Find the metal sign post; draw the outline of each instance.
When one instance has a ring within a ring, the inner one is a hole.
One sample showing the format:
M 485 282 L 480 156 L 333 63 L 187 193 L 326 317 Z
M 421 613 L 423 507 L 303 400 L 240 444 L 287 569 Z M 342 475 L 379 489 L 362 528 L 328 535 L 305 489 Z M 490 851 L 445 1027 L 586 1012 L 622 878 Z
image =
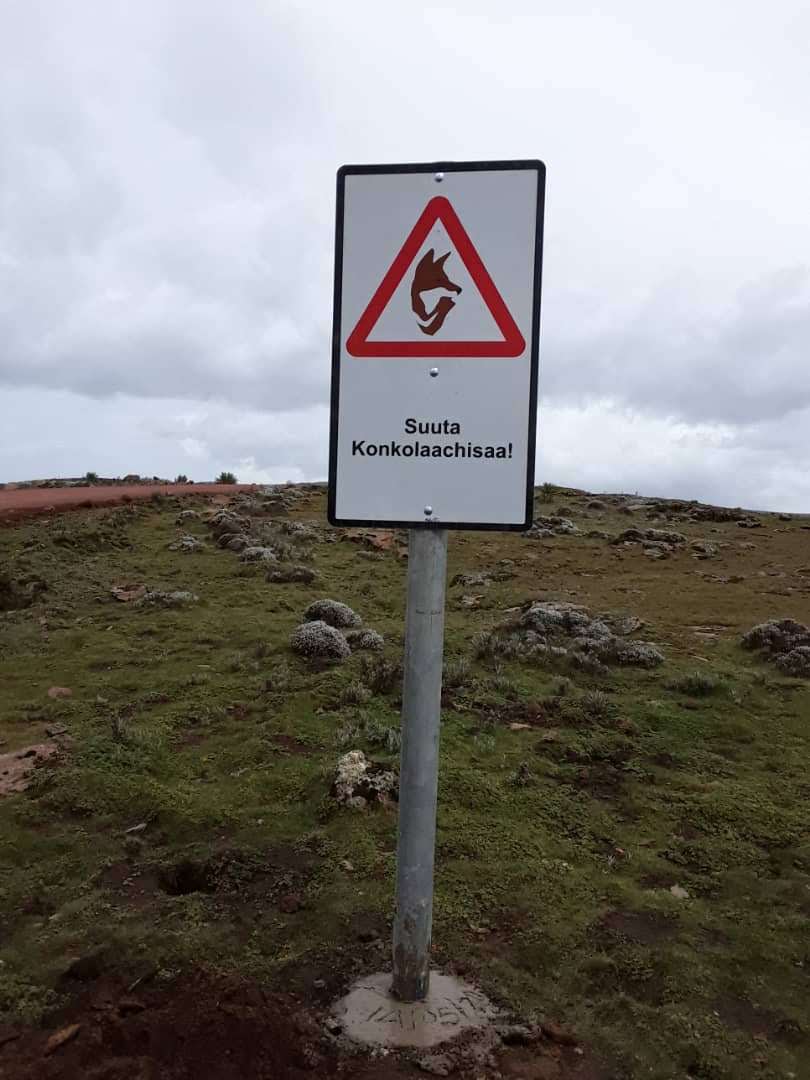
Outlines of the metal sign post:
M 435 843 L 447 549 L 448 533 L 443 529 L 410 529 L 402 717 L 402 734 L 397 861 L 397 901 L 393 940 L 393 994 L 404 1001 L 422 1001 L 428 993 L 432 916 L 434 855 Z
M 429 990 L 447 538 L 448 528 L 522 530 L 532 523 L 545 166 L 539 161 L 344 166 L 338 173 L 328 516 L 334 526 L 407 527 L 410 531 L 403 702 L 396 916 L 393 947 L 393 994 L 403 1003 L 424 1001 Z

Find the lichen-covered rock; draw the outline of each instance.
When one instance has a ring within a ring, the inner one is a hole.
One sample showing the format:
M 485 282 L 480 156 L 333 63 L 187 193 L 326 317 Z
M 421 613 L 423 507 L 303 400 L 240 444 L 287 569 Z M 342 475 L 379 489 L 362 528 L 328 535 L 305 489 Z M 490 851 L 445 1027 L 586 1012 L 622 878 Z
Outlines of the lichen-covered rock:
M 552 538 L 556 535 L 551 529 L 534 525 L 523 533 L 524 538 L 535 540 L 548 538 Z
M 321 621 L 333 627 L 340 628 L 348 628 L 359 627 L 363 624 L 360 616 L 344 603 L 328 599 L 324 599 L 312 602 L 304 613 L 304 620 L 309 621 Z
M 348 658 L 351 654 L 350 646 L 339 630 L 321 620 L 304 622 L 293 631 L 290 640 L 290 645 L 293 651 L 308 658 L 320 658 L 334 660 L 342 660 Z
M 355 629 L 346 631 L 345 638 L 349 645 L 352 651 L 382 651 L 384 647 L 384 639 L 382 635 L 376 631 L 371 629 Z
M 370 803 L 378 802 L 384 804 L 396 799 L 398 795 L 398 781 L 395 773 L 368 760 L 361 750 L 353 750 L 342 756 L 337 762 L 332 789 L 333 795 L 339 803 L 357 809 L 363 809 Z
M 687 537 L 683 534 L 676 531 L 652 528 L 645 529 L 645 539 L 649 541 L 663 543 L 675 546 L 686 543 Z
M 520 617 L 515 644 L 515 655 L 528 658 L 532 656 L 569 654 L 575 666 L 601 674 L 607 664 L 614 664 L 653 667 L 665 662 L 663 654 L 652 644 L 619 637 L 608 622 L 610 617 L 594 618 L 581 606 L 561 601 L 533 602 Z M 619 620 L 625 633 L 640 628 L 640 621 Z M 564 635 L 571 641 L 565 648 L 555 644 L 552 638 Z
M 547 529 L 557 535 L 569 535 L 577 534 L 579 530 L 575 523 L 568 518 L 559 514 L 548 516 L 538 516 L 533 523 L 533 527 L 538 527 L 542 529 Z
M 164 607 L 180 607 L 186 604 L 197 602 L 200 598 L 189 591 L 181 590 L 172 591 L 148 590 L 143 596 L 141 602 L 154 604 Z
M 254 545 L 244 547 L 240 555 L 240 560 L 244 562 L 277 562 L 277 557 L 276 552 L 270 547 Z
M 255 541 L 245 534 L 233 534 L 225 533 L 218 538 L 217 545 L 221 548 L 239 553 L 249 546 L 255 545 Z
M 810 678 L 810 645 L 802 645 L 777 657 L 774 663 L 786 674 L 796 677 Z
M 655 545 L 667 545 L 668 552 L 673 547 L 686 543 L 686 535 L 675 531 L 652 528 L 641 529 L 637 528 L 630 528 L 623 531 L 611 540 L 613 545 L 641 543 L 648 547 Z
M 612 646 L 612 655 L 616 662 L 622 665 L 628 665 L 652 668 L 664 663 L 665 657 L 653 643 L 638 641 L 619 641 L 619 639 L 613 639 Z
M 716 556 L 718 550 L 716 545 L 704 540 L 696 540 L 691 543 L 690 547 L 696 559 L 705 560 Z
M 201 517 L 197 511 L 190 509 L 185 509 L 179 513 L 176 519 L 177 524 L 183 524 L 193 520 L 197 520 Z
M 520 622 L 523 627 L 542 633 L 546 631 L 560 630 L 570 633 L 586 628 L 592 621 L 581 606 L 562 601 L 534 602 L 521 616 Z
M 187 553 L 198 553 L 205 550 L 205 544 L 192 535 L 186 534 L 181 537 L 176 541 L 168 545 L 169 550 L 180 551 Z
M 775 655 L 787 653 L 799 647 L 810 646 L 810 627 L 791 619 L 787 618 L 780 620 L 771 620 L 754 627 L 744 635 L 741 642 L 744 647 L 750 649 L 764 649 L 768 654 Z
M 294 564 L 269 571 L 265 579 L 271 583 L 290 583 L 311 584 L 316 580 L 317 575 L 314 569 L 300 564 Z
M 466 587 L 488 587 L 492 582 L 492 577 L 485 572 L 463 572 L 455 574 L 450 583 L 450 588 L 459 585 Z
M 236 514 L 231 511 L 224 509 L 214 513 L 209 519 L 207 523 L 215 537 L 219 537 L 225 534 L 237 534 L 247 532 L 250 526 L 250 522 L 248 518 Z

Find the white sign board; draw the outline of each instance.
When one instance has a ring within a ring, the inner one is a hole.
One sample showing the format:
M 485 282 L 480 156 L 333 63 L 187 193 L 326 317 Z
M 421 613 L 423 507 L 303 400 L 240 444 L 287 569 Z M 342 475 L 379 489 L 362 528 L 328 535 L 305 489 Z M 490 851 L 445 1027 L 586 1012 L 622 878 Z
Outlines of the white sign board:
M 524 529 L 532 523 L 543 210 L 545 167 L 538 161 L 388 166 L 344 166 L 338 174 L 329 497 L 329 519 L 334 525 L 435 526 L 446 528 Z

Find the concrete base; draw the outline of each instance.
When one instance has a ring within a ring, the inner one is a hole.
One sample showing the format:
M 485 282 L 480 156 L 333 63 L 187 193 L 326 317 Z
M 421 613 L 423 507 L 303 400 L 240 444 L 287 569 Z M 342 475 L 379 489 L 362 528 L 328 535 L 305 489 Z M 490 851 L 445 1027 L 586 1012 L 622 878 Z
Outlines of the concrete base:
M 431 972 L 429 997 L 421 1003 L 403 1003 L 392 996 L 390 990 L 392 977 L 390 973 L 378 973 L 357 981 L 346 996 L 334 1004 L 333 1013 L 345 1035 L 356 1041 L 371 1045 L 391 1047 L 432 1047 L 452 1039 L 464 1030 L 486 1027 L 499 1018 L 499 1012 L 483 994 L 472 986 L 454 977 Z

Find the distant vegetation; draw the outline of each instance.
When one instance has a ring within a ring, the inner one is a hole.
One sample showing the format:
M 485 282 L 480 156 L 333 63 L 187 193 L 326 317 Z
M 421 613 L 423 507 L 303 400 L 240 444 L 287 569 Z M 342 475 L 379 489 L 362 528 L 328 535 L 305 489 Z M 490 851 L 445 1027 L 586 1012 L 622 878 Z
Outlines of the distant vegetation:
M 175 484 L 185 484 L 189 483 L 188 477 L 184 474 L 179 474 L 175 479 Z
M 223 470 L 217 478 L 216 482 L 220 484 L 234 484 L 238 483 L 237 477 L 232 472 L 224 471 Z
M 98 474 L 95 472 L 87 472 L 85 475 L 85 479 L 88 484 L 94 484 L 98 482 L 99 478 Z

